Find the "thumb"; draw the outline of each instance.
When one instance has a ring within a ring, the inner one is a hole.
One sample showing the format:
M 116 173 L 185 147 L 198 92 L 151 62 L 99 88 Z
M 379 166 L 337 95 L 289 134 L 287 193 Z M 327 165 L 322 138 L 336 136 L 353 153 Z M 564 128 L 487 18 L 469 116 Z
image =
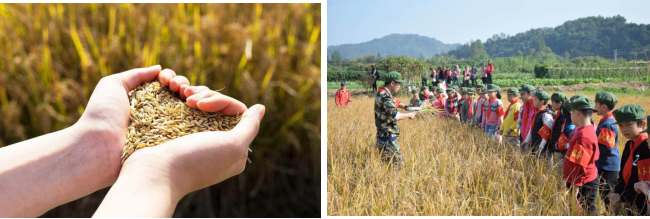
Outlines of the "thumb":
M 250 108 L 245 111 L 241 119 L 236 127 L 232 130 L 235 134 L 237 136 L 242 139 L 243 143 L 248 146 L 253 140 L 257 134 L 260 126 L 260 122 L 263 117 L 265 113 L 265 106 L 260 104 L 256 104 Z
M 131 91 L 136 87 L 146 82 L 151 81 L 157 78 L 161 70 L 161 65 L 156 65 L 145 68 L 140 68 L 132 69 L 118 74 L 112 75 L 121 81 L 127 92 Z

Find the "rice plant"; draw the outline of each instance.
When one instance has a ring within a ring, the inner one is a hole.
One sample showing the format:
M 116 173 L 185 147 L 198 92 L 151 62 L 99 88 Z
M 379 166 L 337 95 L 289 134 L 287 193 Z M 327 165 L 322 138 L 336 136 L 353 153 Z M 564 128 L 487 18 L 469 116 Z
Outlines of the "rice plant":
M 267 217 L 318 216 L 320 211 L 319 187 L 320 177 L 320 100 L 321 31 L 320 4 L 0 4 L 0 103 L 0 147 L 70 126 L 80 117 L 96 84 L 102 77 L 131 69 L 159 64 L 189 78 L 192 85 L 204 85 L 240 100 L 248 106 L 258 103 L 265 104 L 268 116 L 262 122 L 258 136 L 251 146 L 255 152 L 250 155 L 253 164 L 241 175 L 212 188 L 189 194 L 179 205 L 174 216 L 195 217 L 227 216 L 232 217 Z M 52 211 L 44 216 L 89 217 L 99 204 L 91 200 L 101 200 L 101 192 L 88 201 L 76 202 Z M 293 211 L 281 211 L 291 205 Z
M 413 120 L 398 121 L 401 133 L 398 139 L 406 165 L 399 170 L 391 168 L 381 161 L 376 145 L 376 131 L 373 114 L 374 96 L 355 96 L 349 108 L 336 107 L 332 99 L 328 99 L 327 146 L 327 189 L 328 215 L 491 215 L 575 215 L 579 214 L 571 206 L 571 195 L 565 184 L 561 169 L 546 159 L 537 158 L 509 144 L 500 144 L 486 140 L 485 134 L 479 130 L 457 121 L 430 115 L 419 115 Z M 640 104 L 650 111 L 650 101 L 633 96 L 618 95 L 618 106 L 633 103 Z M 597 199 L 599 215 L 608 215 L 601 200 Z M 621 152 L 627 140 L 619 133 L 619 148 Z M 593 119 L 597 123 L 601 117 L 594 114 Z M 586 94 L 593 99 L 596 94 Z M 402 95 L 401 100 L 410 98 Z M 566 93 L 570 97 L 576 93 Z

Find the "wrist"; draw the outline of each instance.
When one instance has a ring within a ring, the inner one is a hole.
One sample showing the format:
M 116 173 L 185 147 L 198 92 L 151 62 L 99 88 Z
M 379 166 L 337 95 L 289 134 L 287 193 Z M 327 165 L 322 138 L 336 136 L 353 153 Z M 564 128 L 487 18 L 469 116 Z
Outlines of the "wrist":
M 156 155 L 156 153 L 161 153 L 161 151 L 155 150 L 141 150 L 136 153 L 134 153 L 126 160 L 120 173 L 120 180 L 123 178 L 131 183 L 141 184 L 144 186 L 157 185 L 151 189 L 158 190 L 163 190 L 170 194 L 170 199 L 179 201 L 181 198 L 194 190 L 190 188 L 191 186 L 186 183 L 176 169 L 179 168 L 174 167 L 172 159 L 165 156 Z M 151 159 L 151 157 L 156 157 L 156 159 Z
M 112 187 L 93 216 L 94 217 L 118 217 L 121 215 L 130 215 L 136 217 L 171 217 L 179 201 L 187 193 L 182 193 L 178 186 L 171 179 L 166 167 L 162 166 L 155 167 L 153 162 L 147 163 L 146 158 L 142 160 L 144 150 L 131 156 L 126 161 L 118 179 Z M 152 156 L 145 152 L 146 156 Z M 129 200 L 129 202 L 124 202 L 124 200 Z
M 0 199 L 0 205 L 16 204 L 14 208 L 0 210 L 0 214 L 10 215 L 14 212 L 22 213 L 24 217 L 32 217 L 40 215 L 53 208 L 60 205 L 88 195 L 98 190 L 111 185 L 115 180 L 119 172 L 119 165 L 115 168 L 107 168 L 108 165 L 104 165 L 107 159 L 106 152 L 90 146 L 98 144 L 91 139 L 102 139 L 101 134 L 86 130 L 82 126 L 74 125 L 64 129 L 5 147 L 0 155 L 0 160 L 4 164 L 0 168 L 0 174 L 4 177 L 11 178 L 14 182 L 0 185 L 3 194 Z M 6 200 L 15 200 L 10 203 Z
M 86 123 L 78 123 L 64 130 L 75 139 L 77 143 L 68 146 L 71 152 L 80 152 L 79 163 L 86 168 L 86 172 L 91 175 L 101 187 L 99 189 L 107 187 L 111 185 L 117 180 L 121 167 L 121 159 L 120 159 L 122 147 L 127 139 L 125 135 L 110 129 Z

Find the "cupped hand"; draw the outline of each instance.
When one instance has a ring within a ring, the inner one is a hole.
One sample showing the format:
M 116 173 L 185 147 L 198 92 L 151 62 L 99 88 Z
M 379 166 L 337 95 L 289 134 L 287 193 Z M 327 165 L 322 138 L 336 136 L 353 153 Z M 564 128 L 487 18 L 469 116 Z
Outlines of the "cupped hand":
M 230 131 L 210 131 L 195 133 L 169 141 L 154 147 L 143 148 L 134 153 L 125 161 L 120 177 L 139 177 L 144 181 L 153 181 L 168 185 L 174 190 L 173 192 L 181 197 L 190 192 L 213 185 L 242 172 L 246 165 L 249 146 L 258 132 L 261 120 L 265 113 L 265 106 L 257 104 L 248 109 L 244 104 L 233 98 L 212 90 L 204 86 L 186 86 L 182 85 L 178 88 L 184 88 L 182 95 L 186 97 L 186 102 L 188 106 L 210 112 L 220 112 L 228 116 L 242 115 L 242 120 Z
M 120 73 L 107 76 L 101 79 L 94 90 L 82 116 L 74 126 L 78 127 L 92 137 L 88 144 L 88 148 L 83 149 L 95 153 L 98 160 L 110 176 L 109 185 L 117 179 L 121 166 L 121 161 L 120 157 L 122 149 L 126 141 L 126 136 L 130 119 L 130 113 L 128 93 L 136 87 L 146 82 L 158 80 L 164 85 L 169 86 L 172 91 L 184 93 L 185 89 L 190 85 L 188 79 L 183 76 L 177 76 L 172 70 L 166 69 L 161 71 L 161 66 L 156 65 L 150 67 L 133 69 Z
M 120 75 L 110 80 L 102 79 L 104 88 L 96 90 L 91 99 L 93 103 L 92 110 L 87 110 L 89 120 L 100 121 L 106 120 L 100 113 L 110 112 L 119 120 L 108 122 L 102 126 L 118 130 L 112 135 L 120 139 L 109 146 L 111 163 L 117 163 L 119 176 L 95 213 L 94 217 L 113 217 L 123 215 L 143 217 L 171 217 L 176 205 L 181 198 L 190 192 L 213 185 L 242 172 L 246 166 L 249 145 L 258 133 L 260 122 L 265 113 L 265 108 L 261 105 L 255 105 L 248 109 L 245 104 L 233 98 L 212 90 L 204 86 L 190 86 L 187 79 L 170 70 L 160 71 L 160 67 Z M 126 93 L 138 85 L 157 78 L 162 85 L 169 86 L 170 90 L 180 93 L 181 99 L 185 100 L 188 106 L 209 112 L 219 112 L 228 116 L 242 115 L 240 121 L 231 131 L 209 131 L 196 133 L 177 138 L 153 147 L 142 148 L 135 152 L 120 166 L 120 153 L 125 140 L 130 111 Z M 125 199 L 133 200 L 133 203 L 124 203 Z M 107 90 L 99 94 L 98 90 Z

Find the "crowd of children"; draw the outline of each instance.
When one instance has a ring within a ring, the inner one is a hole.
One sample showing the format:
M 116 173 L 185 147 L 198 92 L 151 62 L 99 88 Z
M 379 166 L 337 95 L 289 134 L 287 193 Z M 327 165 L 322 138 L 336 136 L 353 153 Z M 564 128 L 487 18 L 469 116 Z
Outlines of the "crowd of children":
M 404 80 L 399 72 L 389 72 L 384 79 L 386 85 L 379 89 L 375 102 L 375 123 L 377 127 L 377 147 L 382 153 L 384 160 L 403 164 L 400 147 L 397 141 L 399 130 L 396 121 L 403 119 L 414 119 L 415 113 L 398 113 L 397 108 L 421 107 L 426 104 L 439 110 L 439 115 L 469 124 L 486 133 L 486 138 L 501 143 L 507 143 L 538 157 L 548 159 L 551 165 L 561 168 L 567 186 L 575 197 L 573 205 L 580 212 L 586 214 L 598 214 L 596 208 L 596 198 L 602 199 L 606 210 L 610 212 L 624 212 L 628 215 L 650 215 L 650 152 L 648 132 L 650 125 L 650 116 L 646 116 L 644 108 L 639 105 L 631 104 L 617 108 L 618 98 L 611 92 L 601 91 L 592 99 L 584 95 L 576 95 L 569 98 L 562 92 L 555 92 L 551 95 L 545 91 L 526 84 L 518 88 L 514 87 L 506 90 L 508 107 L 501 100 L 501 87 L 491 83 L 491 77 L 484 77 L 482 85 L 472 81 L 473 87 L 467 87 L 468 83 L 464 82 L 462 87 L 458 80 L 460 73 L 452 73 L 459 69 L 457 65 L 451 73 L 447 74 L 447 69 L 440 67 L 438 72 L 432 70 L 433 86 L 426 86 L 427 82 L 423 80 L 424 85 L 419 89 L 409 87 L 412 97 L 407 104 L 399 102 L 392 94 L 398 92 Z M 346 106 L 352 101 L 344 81 L 335 97 L 337 106 Z M 466 68 L 463 80 L 475 80 L 478 72 L 474 66 L 472 69 Z M 619 128 L 621 134 L 628 139 L 623 149 L 623 154 L 619 154 Z M 597 124 L 591 119 L 594 113 L 602 117 Z M 447 82 L 453 84 L 447 88 Z
M 439 115 L 469 124 L 486 133 L 486 138 L 501 143 L 507 143 L 538 157 L 548 159 L 551 165 L 561 168 L 567 186 L 575 197 L 574 204 L 581 213 L 596 214 L 596 199 L 601 198 L 608 212 L 619 212 L 623 210 L 628 215 L 650 215 L 650 139 L 648 135 L 650 124 L 650 117 L 640 105 L 630 104 L 617 108 L 618 99 L 613 93 L 604 91 L 598 92 L 593 100 L 584 95 L 576 95 L 569 98 L 562 92 L 555 92 L 551 95 L 545 91 L 526 84 L 506 90 L 508 104 L 506 108 L 501 99 L 500 87 L 492 83 L 491 75 L 495 68 L 490 61 L 487 67 L 481 67 L 482 85 L 476 82 L 479 72 L 475 66 L 465 67 L 463 73 L 457 65 L 453 69 L 440 67 L 436 70 L 431 68 L 431 77 L 433 86 L 429 87 L 427 77 L 423 77 L 423 85 L 420 89 L 409 87 L 412 97 L 406 105 L 391 95 L 398 91 L 404 81 L 399 72 L 389 72 L 384 79 L 385 85 L 378 90 L 375 102 L 375 123 L 377 127 L 377 146 L 385 160 L 403 164 L 400 147 L 397 141 L 399 130 L 396 121 L 404 119 L 415 119 L 415 113 L 398 113 L 397 108 L 421 107 L 426 104 L 438 109 Z M 343 82 L 335 97 L 336 106 L 346 107 L 352 102 L 350 93 L 346 88 L 347 83 Z M 621 134 L 627 139 L 621 155 L 619 152 L 619 128 Z M 591 119 L 594 113 L 601 117 L 597 124 Z M 459 80 L 462 75 L 462 86 Z
M 442 111 L 439 115 L 470 124 L 486 133 L 486 138 L 502 143 L 507 142 L 538 157 L 550 159 L 550 164 L 561 168 L 568 188 L 574 193 L 576 209 L 585 214 L 596 214 L 596 199 L 599 193 L 607 210 L 615 212 L 622 208 L 629 215 L 650 215 L 649 203 L 650 191 L 650 149 L 646 125 L 650 127 L 650 116 L 646 117 L 643 107 L 633 104 L 626 105 L 616 109 L 617 99 L 613 93 L 604 91 L 597 93 L 593 100 L 584 95 L 576 95 L 569 98 L 562 92 L 554 92 L 551 96 L 545 91 L 526 84 L 518 88 L 510 88 L 506 90 L 508 107 L 501 100 L 500 87 L 493 84 L 475 84 L 473 88 L 461 87 L 454 84 L 447 88 L 444 81 L 431 87 L 423 86 L 418 93 L 417 89 L 413 90 L 410 106 L 417 107 L 427 104 Z M 627 140 L 621 157 L 618 147 L 619 128 Z M 596 125 L 591 118 L 593 113 L 603 116 Z

